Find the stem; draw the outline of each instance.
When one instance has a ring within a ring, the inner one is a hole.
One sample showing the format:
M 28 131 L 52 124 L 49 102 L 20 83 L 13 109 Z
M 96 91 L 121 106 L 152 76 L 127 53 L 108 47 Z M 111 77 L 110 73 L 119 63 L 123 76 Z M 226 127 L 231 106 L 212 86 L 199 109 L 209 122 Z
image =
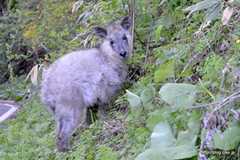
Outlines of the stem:
M 134 35 L 135 21 L 135 0 L 129 0 L 128 4 L 129 8 L 129 15 L 131 19 L 131 23 L 132 23 L 130 30 L 132 38 L 131 43 L 131 45 L 130 52 L 133 53 L 134 47 L 133 48 L 134 40 Z
M 201 86 L 211 98 L 215 101 L 215 97 L 214 96 L 203 84 L 200 78 L 199 77 L 199 81 Z

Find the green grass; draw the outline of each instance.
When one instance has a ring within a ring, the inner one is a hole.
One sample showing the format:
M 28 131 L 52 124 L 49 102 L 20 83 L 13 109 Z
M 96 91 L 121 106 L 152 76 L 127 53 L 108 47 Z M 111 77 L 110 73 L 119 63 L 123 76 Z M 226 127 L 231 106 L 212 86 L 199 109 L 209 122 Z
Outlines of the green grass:
M 72 148 L 70 152 L 66 153 L 58 153 L 55 146 L 55 132 L 54 134 L 55 125 L 52 116 L 48 113 L 40 102 L 38 97 L 34 97 L 25 103 L 18 113 L 16 118 L 8 121 L 1 125 L 0 136 L 0 159 L 9 160 L 50 160 L 76 159 L 79 160 L 102 160 L 133 159 L 141 151 L 149 136 L 149 132 L 148 130 L 124 119 L 123 113 L 119 111 L 110 111 L 115 113 L 109 114 L 108 120 L 104 122 L 97 120 L 94 122 L 86 129 L 77 130 L 72 139 Z M 118 115 L 116 116 L 110 116 L 112 115 Z
M 213 21 L 209 27 L 205 28 L 203 35 L 198 37 L 193 36 L 203 22 L 204 12 L 195 13 L 188 19 L 182 10 L 197 1 L 179 0 L 171 0 L 159 7 L 160 0 L 155 0 L 146 5 L 145 1 L 136 1 L 137 15 L 135 21 L 135 48 L 133 58 L 130 62 L 130 73 L 133 86 L 126 87 L 138 98 L 145 101 L 151 97 L 154 104 L 144 104 L 133 109 L 130 105 L 126 106 L 122 101 L 123 96 L 118 98 L 108 111 L 108 119 L 104 122 L 97 119 L 87 129 L 77 130 L 72 139 L 72 149 L 67 153 L 58 153 L 55 144 L 55 124 L 53 118 L 46 110 L 40 101 L 38 96 L 31 96 L 29 100 L 24 100 L 29 87 L 33 95 L 36 91 L 32 92 L 35 88 L 30 87 L 30 83 L 24 81 L 27 76 L 18 77 L 13 74 L 7 83 L 0 85 L 0 99 L 9 99 L 20 101 L 23 105 L 16 118 L 0 125 L 0 160 L 81 160 L 134 160 L 139 154 L 150 148 L 150 135 L 157 124 L 163 121 L 168 121 L 175 137 L 181 132 L 188 130 L 188 125 L 193 120 L 202 121 L 206 112 L 211 112 L 212 107 L 205 107 L 201 109 L 174 110 L 162 100 L 158 93 L 163 84 L 174 82 L 192 84 L 200 87 L 201 92 L 196 99 L 197 104 L 207 104 L 226 97 L 240 87 L 238 74 L 240 63 L 240 45 L 239 41 L 240 33 L 240 22 L 232 16 L 231 26 L 222 26 L 221 21 Z M 19 41 L 19 47 L 23 43 L 33 49 L 43 43 L 49 50 L 50 62 L 76 48 L 86 48 L 94 45 L 96 39 L 91 36 L 87 37 L 83 36 L 71 41 L 79 34 L 84 34 L 90 32 L 93 26 L 106 24 L 125 15 L 127 0 L 102 1 L 85 3 L 76 13 L 71 13 L 72 7 L 75 0 L 68 1 L 42 0 L 36 7 L 40 7 L 37 11 L 26 6 L 33 0 L 26 0 L 25 4 L 19 1 L 18 12 L 12 14 L 22 20 L 18 24 L 6 22 L 2 32 L 3 47 L 0 44 L 0 52 L 6 54 L 7 59 L 3 61 L 6 67 L 3 73 L 7 71 L 11 73 L 11 65 L 6 65 L 13 58 L 18 59 L 22 53 L 16 53 L 12 51 L 10 46 Z M 240 104 L 236 103 L 228 106 L 219 112 L 219 120 L 227 112 L 229 123 L 236 121 L 233 117 L 231 109 L 239 110 Z M 207 155 L 210 160 L 220 160 L 237 159 L 238 154 L 231 157 L 227 155 Z M 196 147 L 204 140 L 201 134 L 201 128 L 195 125 L 200 131 L 196 134 L 197 138 Z M 146 88 L 150 83 L 157 92 L 151 96 Z M 11 41 L 7 41 L 8 33 L 16 31 Z M 230 44 L 225 51 L 220 52 L 221 44 Z M 84 14 L 90 14 L 77 23 L 78 17 Z M 146 43 L 150 39 L 149 50 Z M 190 159 L 197 159 L 196 156 Z M 227 129 L 226 125 L 223 129 Z M 239 148 L 239 144 L 235 149 Z

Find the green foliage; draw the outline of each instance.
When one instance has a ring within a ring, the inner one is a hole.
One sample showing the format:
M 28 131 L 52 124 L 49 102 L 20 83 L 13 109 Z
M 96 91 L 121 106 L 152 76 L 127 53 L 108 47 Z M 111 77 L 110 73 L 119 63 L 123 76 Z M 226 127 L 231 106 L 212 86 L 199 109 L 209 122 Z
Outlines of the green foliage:
M 16 119 L 8 121 L 5 123 L 0 125 L 1 129 L 0 134 L 0 159 L 22 159 L 31 160 L 29 159 L 44 160 L 48 159 L 55 160 L 65 160 L 70 159 L 89 160 L 93 159 L 102 160 L 115 160 L 119 159 L 120 153 L 127 152 L 121 143 L 124 142 L 124 146 L 130 146 L 134 149 L 131 152 L 135 154 L 136 150 L 145 144 L 145 140 L 148 136 L 148 130 L 135 126 L 129 127 L 127 132 L 121 132 L 116 135 L 111 135 L 109 130 L 105 132 L 101 123 L 96 122 L 87 129 L 77 132 L 77 136 L 73 138 L 73 149 L 68 153 L 56 153 L 54 125 L 54 121 L 50 114 L 46 110 L 39 101 L 39 99 L 35 97 L 28 101 L 17 115 Z M 126 137 L 133 141 L 123 141 L 122 137 Z M 117 151 L 113 147 L 120 147 Z M 106 136 L 103 140 L 102 138 Z
M 18 77 L 20 78 L 16 78 L 11 81 L 11 83 L 9 82 L 3 84 L 5 85 L 0 85 L 0 99 L 11 99 L 17 101 L 18 101 L 22 100 L 27 93 L 27 89 L 25 88 L 29 88 L 30 85 L 25 82 L 24 78 L 26 77 Z
M 155 98 L 155 91 L 156 93 L 155 89 L 152 84 L 147 85 L 145 88 L 144 87 L 140 93 L 140 96 L 137 95 L 133 93 L 128 90 L 126 90 L 126 93 L 127 99 L 130 105 L 130 107 L 135 108 L 143 106 L 146 107 L 147 105 L 152 103 L 153 101 L 154 96 Z
M 132 108 L 135 108 L 141 106 L 141 101 L 140 97 L 133 93 L 127 90 L 126 89 L 127 98 L 129 103 Z
M 234 149 L 239 145 L 240 141 L 240 135 L 239 137 L 240 127 L 238 126 L 231 126 L 228 128 L 222 133 L 220 131 L 215 134 L 213 138 L 214 148 L 220 149 L 223 150 L 232 150 Z
M 224 63 L 223 58 L 215 54 L 214 54 L 210 56 L 206 59 L 206 60 L 202 69 L 203 77 L 206 80 L 219 81 L 219 77 L 222 77 L 220 76 L 221 74 L 222 69 L 223 71 Z
M 176 143 L 176 141 L 174 137 L 170 127 L 168 123 L 160 123 L 156 125 L 151 136 L 151 147 L 154 148 L 160 148 L 169 147 Z
M 180 132 L 177 139 L 175 139 L 170 127 L 168 123 L 164 122 L 161 122 L 155 126 L 154 130 L 151 136 L 151 144 L 150 149 L 147 150 L 139 155 L 136 159 L 137 160 L 169 160 L 180 159 L 189 158 L 195 156 L 197 153 L 195 148 L 196 136 L 192 135 L 193 134 L 189 132 L 191 131 Z M 187 139 L 189 140 L 186 140 L 186 136 L 188 136 Z
M 28 102 L 20 101 L 24 104 L 16 119 L 10 120 L 0 125 L 0 159 L 34 159 L 65 160 L 69 159 L 90 160 L 96 159 L 101 160 L 115 159 L 126 160 L 138 159 L 143 160 L 151 160 L 196 159 L 201 143 L 205 140 L 200 134 L 200 125 L 205 116 L 205 112 L 211 112 L 215 105 L 205 105 L 220 100 L 239 88 L 240 46 L 240 26 L 237 16 L 232 17 L 230 26 L 222 26 L 220 19 L 221 6 L 227 2 L 215 0 L 207 1 L 191 0 L 149 0 L 138 0 L 135 7 L 136 11 L 135 20 L 135 48 L 132 60 L 128 62 L 131 66 L 141 66 L 141 69 L 137 68 L 129 77 L 137 77 L 130 80 L 135 82 L 132 87 L 126 88 L 126 95 L 117 98 L 117 105 L 109 108 L 110 120 L 106 122 L 96 121 L 86 129 L 77 131 L 72 140 L 73 149 L 68 153 L 57 153 L 55 145 L 55 137 L 53 120 L 40 103 L 37 97 L 33 97 Z M 10 81 L 0 86 L 0 99 L 6 99 L 23 100 L 29 89 L 34 89 L 24 80 L 26 76 L 26 70 L 23 71 L 24 77 L 17 77 L 14 73 L 16 64 L 21 60 L 29 59 L 32 64 L 41 63 L 43 57 L 36 60 L 31 59 L 37 47 L 43 45 L 50 51 L 44 57 L 52 61 L 76 48 L 85 48 L 94 46 L 98 41 L 91 33 L 91 28 L 97 25 L 101 26 L 126 15 L 128 0 L 94 1 L 72 0 L 68 1 L 42 0 L 43 1 L 27 0 L 11 4 L 12 11 L 0 18 L 0 81 L 10 79 Z M 233 150 L 237 148 L 239 143 L 239 128 L 237 124 L 229 126 L 221 126 L 213 136 L 213 149 L 224 150 Z M 224 109 L 229 118 L 225 119 L 220 116 L 216 118 L 230 123 L 235 120 L 232 111 L 239 109 L 239 104 L 234 102 Z M 217 160 L 224 159 L 224 157 L 209 154 L 208 159 Z M 14 49 L 25 46 L 28 50 L 24 52 Z M 204 26 L 209 19 L 212 23 L 208 27 Z M 184 13 L 184 9 L 190 13 L 191 18 Z M 126 113 L 126 107 L 131 108 Z M 126 106 L 125 100 L 129 103 Z M 201 87 L 201 92 L 197 86 Z M 155 93 L 159 90 L 159 95 Z M 120 122 L 120 126 L 116 121 Z
M 38 101 L 29 101 L 25 106 L 18 115 L 16 120 L 9 121 L 7 126 L 3 123 L 4 129 L 0 131 L 1 146 L 0 144 L 1 151 L 0 155 L 1 159 L 45 159 L 52 156 L 52 150 L 54 146 L 54 141 L 53 126 L 50 117 L 43 108 L 39 105 Z
M 205 11 L 205 17 L 203 25 L 205 25 L 209 22 L 219 18 L 220 16 L 222 2 L 219 0 L 205 0 L 198 2 L 198 3 L 188 7 L 184 9 L 184 11 L 189 12 L 190 12 L 189 15 L 190 15 L 195 12 L 200 11 Z
M 161 88 L 159 92 L 160 96 L 162 99 L 173 107 L 182 107 L 186 108 L 191 106 L 194 104 L 196 96 L 197 91 L 198 91 L 196 86 L 189 84 L 177 84 L 169 83 L 167 84 L 166 84 Z
M 158 83 L 163 82 L 168 78 L 171 77 L 175 76 L 174 75 L 174 62 L 175 61 L 171 60 L 165 63 L 161 64 L 155 72 L 154 77 L 154 82 Z
M 0 17 L 0 83 L 4 82 L 7 78 L 8 79 L 10 72 L 10 67 L 9 62 L 12 60 L 21 58 L 21 55 L 14 54 L 12 49 L 13 45 L 19 46 L 18 45 L 23 43 L 21 37 L 21 27 L 18 25 L 17 25 L 19 22 L 18 17 L 17 17 L 14 15 L 8 15 L 10 16 L 6 16 Z
M 158 123 L 167 119 L 167 116 L 169 116 L 169 111 L 165 109 L 159 109 L 161 110 L 157 110 L 153 112 L 151 112 L 149 113 L 148 118 L 146 122 L 147 127 L 151 130 L 153 130 L 153 129 Z
M 97 152 L 96 159 L 97 160 L 116 160 L 118 159 L 117 154 L 118 153 L 113 152 L 111 148 L 103 146 L 99 147 L 99 148 Z

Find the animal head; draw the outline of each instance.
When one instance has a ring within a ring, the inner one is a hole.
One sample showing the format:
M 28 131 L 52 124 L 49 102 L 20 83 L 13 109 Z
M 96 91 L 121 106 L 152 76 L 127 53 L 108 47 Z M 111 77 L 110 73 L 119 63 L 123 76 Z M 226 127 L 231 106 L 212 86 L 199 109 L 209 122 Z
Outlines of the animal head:
M 130 33 L 129 30 L 131 26 L 130 18 L 128 17 L 124 17 L 120 22 L 116 22 L 109 25 L 108 27 L 104 28 L 100 27 L 96 27 L 94 28 L 96 35 L 97 35 L 105 40 L 103 42 L 101 45 L 100 49 L 109 56 L 120 59 L 126 59 L 130 56 L 131 42 L 131 38 L 132 38 Z

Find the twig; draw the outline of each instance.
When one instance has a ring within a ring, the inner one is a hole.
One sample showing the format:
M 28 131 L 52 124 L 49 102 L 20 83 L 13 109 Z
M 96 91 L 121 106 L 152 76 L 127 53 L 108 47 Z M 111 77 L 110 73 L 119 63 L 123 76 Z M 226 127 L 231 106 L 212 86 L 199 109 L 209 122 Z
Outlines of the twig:
M 216 112 L 222 108 L 226 105 L 234 101 L 239 98 L 240 98 L 240 91 L 238 91 L 236 92 L 222 100 L 216 107 L 212 112 L 212 114 Z
M 149 42 L 151 39 L 151 34 L 150 34 L 147 39 L 146 48 L 145 58 L 144 63 L 145 65 L 147 63 L 148 57 L 150 53 Z
M 91 34 L 92 34 L 91 30 L 90 32 L 81 33 L 76 35 L 71 41 L 72 42 L 76 40 L 81 38 L 84 39 Z
M 216 130 L 208 128 L 207 126 L 211 120 L 211 117 L 214 117 L 214 114 L 219 110 L 228 104 L 234 101 L 239 98 L 240 98 L 240 90 L 236 92 L 235 92 L 221 101 L 215 102 L 207 105 L 214 105 L 215 107 L 211 113 L 210 114 L 206 114 L 204 117 L 205 120 L 203 120 L 205 125 L 204 126 L 205 129 L 207 129 L 205 137 L 201 142 L 198 158 L 200 160 L 204 159 L 203 160 L 207 159 L 206 156 L 203 151 L 204 149 L 204 145 L 206 145 L 208 141 L 212 141 L 213 133 L 214 135 L 215 131 Z
M 133 48 L 134 40 L 134 35 L 135 21 L 135 0 L 129 0 L 128 4 L 129 8 L 129 17 L 130 15 L 132 25 L 131 26 L 131 30 L 130 28 L 132 38 L 131 41 L 131 46 L 130 51 L 133 55 L 134 47 Z
M 204 86 L 200 78 L 199 77 L 199 81 L 201 86 L 214 101 L 215 101 L 215 98 L 213 94 L 205 87 Z
M 211 114 L 215 113 L 216 112 L 222 108 L 226 105 L 234 101 L 239 98 L 240 98 L 240 91 L 236 91 L 238 92 L 235 92 L 231 95 L 220 101 L 216 101 L 212 103 L 207 104 L 203 104 L 190 107 L 189 108 L 189 109 L 193 109 L 204 108 L 212 106 L 214 107 L 215 105 L 215 107 Z
M 149 31 L 148 29 L 149 34 L 147 38 L 146 45 L 146 50 L 145 55 L 144 64 L 146 64 L 149 56 L 151 52 L 150 45 L 151 40 L 152 36 L 152 33 L 154 22 L 153 18 L 150 24 Z
M 217 105 L 219 103 L 217 102 L 213 102 L 215 103 L 203 104 L 197 105 L 189 107 L 187 108 L 190 109 L 196 109 L 205 108 Z

